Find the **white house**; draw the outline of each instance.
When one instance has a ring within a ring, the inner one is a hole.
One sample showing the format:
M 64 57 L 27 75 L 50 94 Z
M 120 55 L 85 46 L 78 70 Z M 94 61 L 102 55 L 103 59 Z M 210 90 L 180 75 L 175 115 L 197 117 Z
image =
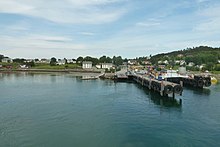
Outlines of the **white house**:
M 35 60 L 33 59 L 26 59 L 25 63 L 26 61 L 26 63 L 35 62 Z
M 180 60 L 180 65 L 185 65 L 186 63 L 184 60 Z
M 199 66 L 199 69 L 202 70 L 202 68 L 203 68 L 207 65 L 203 64 Z
M 188 65 L 189 66 L 191 67 L 195 65 L 195 63 L 191 62 L 189 62 Z
M 180 64 L 180 60 L 176 60 L 175 63 L 176 64 Z
M 58 65 L 64 65 L 66 63 L 66 59 L 58 59 L 57 64 Z
M 91 69 L 92 67 L 92 62 L 90 61 L 83 61 L 82 64 L 82 68 L 85 69 Z
M 101 65 L 99 63 L 98 65 L 97 63 L 96 68 L 101 69 Z
M 165 64 L 169 64 L 168 60 L 166 60 L 162 62 Z
M 2 62 L 7 63 L 13 63 L 13 60 L 10 58 L 6 57 L 2 59 Z
M 67 59 L 67 63 L 76 63 L 76 60 L 72 59 Z
M 151 64 L 151 62 L 147 60 L 143 61 L 142 60 L 142 64 L 149 65 Z
M 20 68 L 25 69 L 29 67 L 25 65 L 20 65 Z
M 137 65 L 139 63 L 135 60 L 128 60 L 128 64 L 131 65 Z
M 49 64 L 51 60 L 49 59 L 44 59 L 44 58 L 40 60 L 36 63 L 48 63 Z
M 113 64 L 111 63 L 102 63 L 101 66 L 102 69 L 109 69 L 113 67 Z
M 164 62 L 160 60 L 159 59 L 158 64 L 162 64 Z

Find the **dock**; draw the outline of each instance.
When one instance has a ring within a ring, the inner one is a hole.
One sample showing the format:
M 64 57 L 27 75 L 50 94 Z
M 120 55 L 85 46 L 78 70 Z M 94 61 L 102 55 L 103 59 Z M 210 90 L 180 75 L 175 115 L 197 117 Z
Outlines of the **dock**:
M 127 74 L 116 74 L 114 80 L 117 81 L 121 82 L 122 81 L 133 81 L 148 89 L 149 90 L 159 93 L 162 97 L 163 96 L 167 97 L 171 95 L 174 99 L 175 97 L 175 95 L 182 95 L 183 89 L 183 85 L 176 83 L 168 81 L 160 81 L 156 79 L 150 78 L 146 75 L 143 75 L 134 73 L 131 73 Z
M 193 77 L 171 77 L 164 79 L 170 82 L 177 83 L 175 84 L 180 84 L 182 83 L 184 87 L 192 87 L 199 88 L 210 87 L 211 85 L 211 78 L 210 76 L 196 75 Z
M 167 81 L 161 81 L 154 79 L 152 79 L 144 75 L 142 75 L 134 74 L 133 76 L 133 80 L 137 83 L 142 85 L 142 86 L 159 93 L 161 96 L 165 96 L 172 95 L 173 99 L 174 98 L 176 94 L 181 95 L 182 95 L 183 90 L 183 86 L 180 84 L 174 83 Z
M 178 95 L 182 96 L 183 91 L 183 87 L 192 87 L 200 89 L 211 86 L 211 77 L 206 75 L 202 75 L 186 76 L 167 77 L 164 79 L 157 79 L 145 74 L 141 74 L 133 72 L 128 71 L 123 74 L 120 72 L 116 73 L 115 77 L 114 78 L 115 81 L 122 81 L 129 82 L 131 81 L 136 83 L 149 90 L 157 93 L 161 95 L 161 97 L 170 97 L 174 100 L 176 95 Z M 182 101 L 180 98 L 180 103 L 181 105 Z

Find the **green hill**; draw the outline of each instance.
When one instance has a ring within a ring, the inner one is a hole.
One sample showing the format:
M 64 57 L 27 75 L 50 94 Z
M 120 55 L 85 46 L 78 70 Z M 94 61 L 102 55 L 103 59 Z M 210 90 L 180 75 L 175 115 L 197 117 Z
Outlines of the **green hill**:
M 176 63 L 178 62 L 176 61 L 182 61 L 186 62 L 183 64 L 186 65 L 188 71 L 189 70 L 194 70 L 198 71 L 201 70 L 206 71 L 204 70 L 215 71 L 220 71 L 220 63 L 219 65 L 220 57 L 220 48 L 216 48 L 205 46 L 199 46 L 201 47 L 189 48 L 177 51 L 166 53 L 159 54 L 152 56 L 150 60 L 153 63 L 151 64 L 157 65 L 159 60 L 160 61 L 161 61 L 163 65 L 164 62 L 162 61 L 167 61 L 170 63 L 166 66 L 169 67 L 177 68 L 181 65 Z M 190 62 L 192 62 L 194 66 L 188 66 Z
M 189 48 L 185 49 L 168 53 L 164 53 L 155 55 L 151 57 L 150 61 L 154 64 L 157 64 L 159 60 L 160 61 L 164 61 L 167 60 L 169 61 L 184 60 L 186 61 L 186 63 L 192 62 L 196 64 L 194 65 L 209 64 L 217 64 L 220 59 L 220 48 L 214 48 L 206 46 L 199 46 L 201 47 Z

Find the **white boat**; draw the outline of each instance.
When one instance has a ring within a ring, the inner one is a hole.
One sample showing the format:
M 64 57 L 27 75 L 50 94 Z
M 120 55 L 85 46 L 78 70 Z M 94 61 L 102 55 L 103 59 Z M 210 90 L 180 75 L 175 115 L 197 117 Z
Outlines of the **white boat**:
M 85 80 L 94 80 L 100 78 L 96 76 L 84 76 L 80 79 Z

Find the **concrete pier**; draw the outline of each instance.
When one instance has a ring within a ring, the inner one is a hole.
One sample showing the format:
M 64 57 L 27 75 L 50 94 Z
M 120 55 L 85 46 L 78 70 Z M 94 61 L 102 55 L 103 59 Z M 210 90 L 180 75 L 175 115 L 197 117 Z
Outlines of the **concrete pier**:
M 187 86 L 191 87 L 200 88 L 207 87 L 211 86 L 211 77 L 208 77 L 200 75 L 197 75 L 191 78 L 189 77 L 174 77 L 166 78 L 166 80 L 177 84 L 181 84 L 182 82 L 182 85 L 187 87 Z
M 173 99 L 175 96 L 175 94 L 182 95 L 183 89 L 183 88 L 180 84 L 174 83 L 167 81 L 161 81 L 154 79 L 148 78 L 147 76 L 143 75 L 134 74 L 133 76 L 133 80 L 138 83 L 142 85 L 142 86 L 154 91 L 160 93 L 161 96 L 165 96 L 172 95 Z

